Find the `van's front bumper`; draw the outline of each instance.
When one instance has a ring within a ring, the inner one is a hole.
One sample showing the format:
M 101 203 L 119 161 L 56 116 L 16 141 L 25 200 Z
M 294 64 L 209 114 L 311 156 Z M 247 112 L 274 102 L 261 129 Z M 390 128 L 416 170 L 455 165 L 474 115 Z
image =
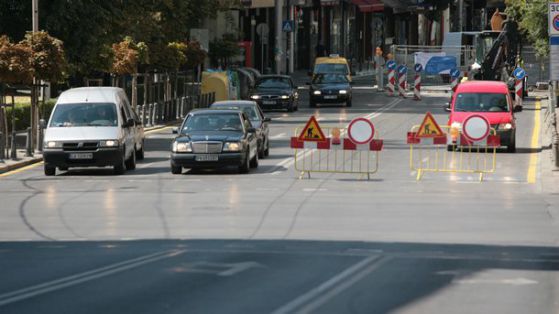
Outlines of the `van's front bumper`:
M 100 148 L 94 151 L 64 151 L 61 149 L 44 149 L 43 154 L 43 158 L 46 165 L 59 167 L 98 167 L 113 166 L 122 163 L 122 157 L 121 148 Z M 73 154 L 91 154 L 91 158 L 81 159 L 75 159 Z

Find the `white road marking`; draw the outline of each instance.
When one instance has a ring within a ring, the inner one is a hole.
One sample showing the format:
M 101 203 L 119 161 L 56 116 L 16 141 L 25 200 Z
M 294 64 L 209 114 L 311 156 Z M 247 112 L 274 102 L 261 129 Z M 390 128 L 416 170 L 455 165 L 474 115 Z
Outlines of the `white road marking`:
M 287 133 L 282 133 L 272 136 L 270 136 L 269 139 L 274 140 L 285 138 L 287 138 Z
M 273 314 L 288 313 L 308 313 L 317 308 L 333 297 L 351 286 L 362 279 L 381 265 L 383 264 L 383 260 L 378 256 L 370 256 L 357 263 L 318 286 L 314 288 L 276 310 L 272 312 Z
M 6 293 L 0 295 L 0 306 L 2 306 L 29 298 L 49 292 L 58 290 L 85 282 L 104 277 L 163 259 L 171 258 L 184 253 L 187 250 L 170 250 L 146 255 L 100 268 L 69 276 L 59 279 L 29 287 Z

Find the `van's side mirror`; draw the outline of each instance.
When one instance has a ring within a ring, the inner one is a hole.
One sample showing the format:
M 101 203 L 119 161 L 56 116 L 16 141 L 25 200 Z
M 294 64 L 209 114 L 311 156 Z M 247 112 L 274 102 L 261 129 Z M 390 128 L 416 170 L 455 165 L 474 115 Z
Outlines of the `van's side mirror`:
M 351 76 L 355 76 L 356 74 L 356 72 L 355 71 L 351 71 Z
M 517 113 L 515 112 L 521 112 L 523 111 L 523 107 L 521 106 L 514 106 L 513 111 L 513 112 Z
M 44 119 L 40 119 L 39 122 L 39 127 L 41 128 L 45 128 L 46 126 L 46 120 Z
M 248 128 L 247 131 L 249 133 L 256 133 L 256 129 L 252 127 L 250 128 Z
M 172 134 L 178 134 L 178 128 L 176 127 L 175 126 L 172 130 Z
M 446 103 L 444 109 L 446 112 L 451 112 L 451 110 L 450 103 Z

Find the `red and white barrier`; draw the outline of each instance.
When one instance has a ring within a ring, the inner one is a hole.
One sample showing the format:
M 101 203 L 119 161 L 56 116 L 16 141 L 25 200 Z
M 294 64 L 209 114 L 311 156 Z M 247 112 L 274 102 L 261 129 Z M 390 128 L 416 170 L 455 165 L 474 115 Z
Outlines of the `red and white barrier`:
M 414 100 L 421 100 L 421 93 L 420 95 L 421 89 L 421 75 L 420 73 L 416 73 L 415 75 L 414 86 Z
M 523 80 L 516 80 L 515 83 L 515 105 L 518 106 L 522 107 L 523 103 L 522 96 L 523 98 Z
M 387 83 L 388 91 L 388 96 L 394 96 L 395 88 L 395 70 L 391 69 L 389 69 L 388 72 L 388 85 Z
M 405 97 L 406 78 L 406 74 L 398 73 L 398 86 L 399 96 L 405 98 L 406 96 Z

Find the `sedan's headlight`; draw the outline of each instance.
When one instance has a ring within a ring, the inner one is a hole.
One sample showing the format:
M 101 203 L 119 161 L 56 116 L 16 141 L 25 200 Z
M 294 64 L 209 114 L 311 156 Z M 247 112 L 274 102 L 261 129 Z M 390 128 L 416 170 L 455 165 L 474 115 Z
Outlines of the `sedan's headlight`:
M 172 148 L 173 152 L 184 153 L 192 152 L 192 150 L 191 146 L 189 142 L 175 142 L 177 141 L 173 142 L 173 146 Z
M 48 141 L 44 142 L 44 147 L 47 148 L 52 149 L 57 148 L 61 148 L 62 146 L 62 142 L 56 141 Z
M 100 144 L 101 147 L 115 147 L 119 146 L 119 141 L 117 140 L 104 140 L 106 141 L 101 141 Z
M 321 91 L 320 90 L 316 90 L 312 93 L 315 95 L 321 95 Z
M 240 151 L 241 149 L 241 144 L 238 142 L 226 142 L 223 147 L 223 151 L 230 151 L 228 152 Z
M 261 98 L 261 96 L 259 95 L 253 95 L 252 94 L 251 99 L 257 100 Z
M 282 94 L 281 99 L 288 99 L 291 97 L 288 95 L 283 95 Z
M 498 125 L 498 129 L 503 130 L 501 129 L 507 130 L 512 129 L 512 124 L 510 123 L 503 123 Z
M 347 90 L 339 90 L 339 94 L 347 94 Z

